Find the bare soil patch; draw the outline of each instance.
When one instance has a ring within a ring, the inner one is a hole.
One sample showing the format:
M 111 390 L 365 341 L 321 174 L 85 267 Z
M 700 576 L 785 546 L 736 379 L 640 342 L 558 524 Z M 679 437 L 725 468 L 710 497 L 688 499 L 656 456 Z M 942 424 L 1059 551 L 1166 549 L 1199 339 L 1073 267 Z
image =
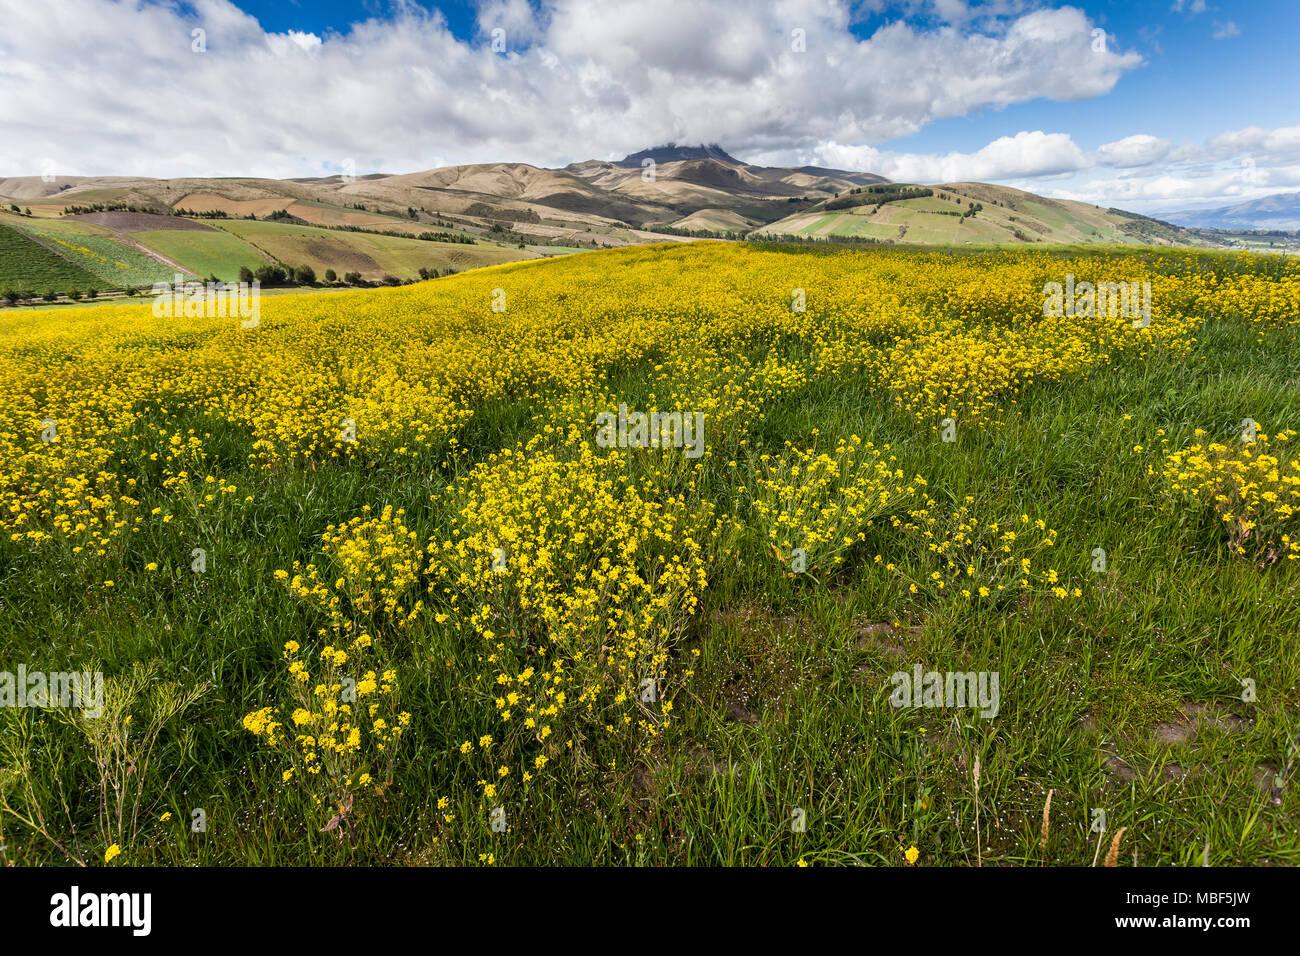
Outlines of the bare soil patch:
M 84 214 L 73 216 L 69 218 L 110 229 L 123 234 L 145 231 L 160 230 L 195 231 L 214 231 L 212 227 L 197 221 L 184 218 L 151 213 L 115 211 Z

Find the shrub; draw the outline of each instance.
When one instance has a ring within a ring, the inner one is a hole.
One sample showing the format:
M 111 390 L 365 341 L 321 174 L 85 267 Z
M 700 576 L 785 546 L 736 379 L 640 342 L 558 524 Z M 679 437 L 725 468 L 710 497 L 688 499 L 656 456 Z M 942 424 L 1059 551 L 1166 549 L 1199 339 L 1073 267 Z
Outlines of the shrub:
M 1288 444 L 1298 433 L 1292 430 L 1270 435 L 1260 431 L 1253 442 L 1230 446 L 1221 443 L 1195 444 L 1167 456 L 1161 471 L 1170 491 L 1216 513 L 1227 535 L 1230 553 L 1240 556 L 1252 555 L 1268 565 L 1282 558 L 1300 560 L 1300 458 L 1290 456 Z M 1198 428 L 1194 434 L 1198 439 L 1208 433 Z
M 262 285 L 267 286 L 283 284 L 288 280 L 288 276 L 284 268 L 272 264 L 268 264 L 258 268 L 255 273 L 255 277 Z

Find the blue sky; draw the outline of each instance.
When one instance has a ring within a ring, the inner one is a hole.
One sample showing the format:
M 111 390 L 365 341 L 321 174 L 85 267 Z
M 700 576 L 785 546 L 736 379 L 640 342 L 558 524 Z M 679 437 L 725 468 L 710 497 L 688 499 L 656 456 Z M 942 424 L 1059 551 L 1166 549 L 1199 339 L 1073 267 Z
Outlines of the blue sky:
M 1071 133 L 1078 142 L 1096 145 L 1139 132 L 1180 139 L 1202 140 L 1239 126 L 1278 127 L 1300 122 L 1300 70 L 1296 65 L 1300 35 L 1300 5 L 1294 0 L 1267 0 L 1209 5 L 1199 14 L 1173 11 L 1171 2 L 1118 2 L 1074 4 L 1087 12 L 1124 47 L 1142 54 L 1144 65 L 1123 77 L 1109 95 L 1072 102 L 1036 100 L 997 112 L 982 111 L 968 118 L 936 124 L 907 144 L 920 149 L 962 149 L 973 138 L 997 136 L 1021 129 L 1059 128 Z M 1231 22 L 1240 33 L 1214 39 Z
M 1143 67 L 1122 78 L 1110 95 L 1074 102 L 1039 100 L 937 122 L 914 136 L 897 139 L 891 144 L 927 151 L 963 150 L 1024 129 L 1062 128 L 1080 142 L 1105 143 L 1136 132 L 1199 141 L 1241 125 L 1284 126 L 1300 121 L 1300 4 L 1295 0 L 1209 3 L 1194 12 L 1190 0 L 1178 11 L 1173 0 L 1106 0 L 1102 2 L 1052 3 L 1043 6 L 1073 6 L 1084 10 L 1125 48 L 1137 50 L 1144 59 Z M 343 2 L 336 0 L 246 0 L 237 4 L 269 31 L 347 32 L 352 23 L 372 18 L 391 19 L 396 6 L 386 0 Z M 945 23 L 936 6 L 904 3 L 859 8 L 848 32 L 862 40 L 881 27 L 901 19 L 922 27 L 939 28 Z M 442 13 L 453 35 L 468 41 L 478 40 L 477 5 L 467 0 L 417 4 L 425 10 Z M 1217 39 L 1214 34 L 1231 31 L 1230 23 L 1240 32 Z
M 1036 2 L 1032 0 L 770 0 L 459 0 L 450 3 L 107 0 L 0 0 L 0 16 L 12 26 L 0 40 L 0 123 L 17 134 L 0 146 L 0 175 L 29 174 L 48 162 L 84 174 L 304 176 L 340 170 L 403 172 L 443 165 L 508 160 L 547 165 L 618 156 L 657 142 L 715 140 L 747 161 L 866 169 L 908 182 L 978 179 L 1143 211 L 1227 202 L 1300 187 L 1296 0 L 1215 3 L 1210 0 Z M 501 29 L 502 49 L 491 49 L 492 29 Z

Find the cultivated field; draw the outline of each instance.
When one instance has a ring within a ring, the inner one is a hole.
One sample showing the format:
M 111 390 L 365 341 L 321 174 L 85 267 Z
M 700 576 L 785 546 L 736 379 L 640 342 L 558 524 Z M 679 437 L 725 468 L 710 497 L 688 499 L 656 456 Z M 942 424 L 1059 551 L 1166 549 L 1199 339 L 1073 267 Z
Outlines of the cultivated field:
M 331 267 L 340 273 L 356 271 L 369 280 L 378 280 L 389 274 L 405 279 L 414 278 L 421 267 L 459 270 L 535 257 L 537 253 L 494 245 L 433 242 L 362 232 L 333 231 L 320 228 L 270 222 L 237 220 L 216 220 L 218 227 L 270 257 L 289 263 L 310 265 L 320 274 Z
M 232 864 L 389 863 L 512 864 L 1260 865 L 1300 863 L 1300 518 L 1300 372 L 1300 264 L 1282 257 L 1170 250 L 854 251 L 694 242 L 491 267 L 401 288 L 263 298 L 256 328 L 230 318 L 155 318 L 148 304 L 0 315 L 0 658 L 3 670 L 104 673 L 103 711 L 0 707 L 0 855 L 20 863 Z M 1150 282 L 1150 319 L 1083 308 L 1044 315 L 1045 286 Z M 274 243 L 270 223 L 221 224 L 259 247 Z M 638 431 L 639 413 L 680 412 L 667 431 Z
M 0 287 L 6 290 L 51 289 L 61 292 L 73 289 L 96 289 L 110 287 L 107 283 L 54 252 L 16 228 L 0 223 Z

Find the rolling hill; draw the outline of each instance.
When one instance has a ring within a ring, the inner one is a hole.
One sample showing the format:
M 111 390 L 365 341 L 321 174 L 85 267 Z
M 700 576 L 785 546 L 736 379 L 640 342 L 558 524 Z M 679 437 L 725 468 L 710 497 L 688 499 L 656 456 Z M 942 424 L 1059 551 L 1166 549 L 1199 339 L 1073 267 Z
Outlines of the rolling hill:
M 1065 244 L 1176 245 L 1211 244 L 1185 229 L 1117 209 L 1105 209 L 1080 202 L 1051 199 L 1008 187 L 966 182 L 926 186 L 902 184 L 861 188 L 804 209 L 753 231 L 753 237 L 809 239 L 854 239 L 896 244 L 949 245 L 987 245 L 1048 243 Z
M 273 180 L 256 178 L 0 177 L 0 228 L 6 229 L 5 287 L 33 292 L 139 288 L 176 274 L 232 280 L 245 268 L 309 266 L 317 272 L 352 273 L 364 282 L 413 280 L 419 276 L 588 249 L 700 238 L 786 239 L 928 245 L 1062 243 L 1222 245 L 1224 240 L 1147 217 L 976 182 L 907 187 L 870 173 L 814 167 L 765 167 L 738 161 L 718 145 L 666 145 L 633 153 L 617 161 L 589 160 L 554 170 L 508 162 L 445 167 L 419 172 Z

